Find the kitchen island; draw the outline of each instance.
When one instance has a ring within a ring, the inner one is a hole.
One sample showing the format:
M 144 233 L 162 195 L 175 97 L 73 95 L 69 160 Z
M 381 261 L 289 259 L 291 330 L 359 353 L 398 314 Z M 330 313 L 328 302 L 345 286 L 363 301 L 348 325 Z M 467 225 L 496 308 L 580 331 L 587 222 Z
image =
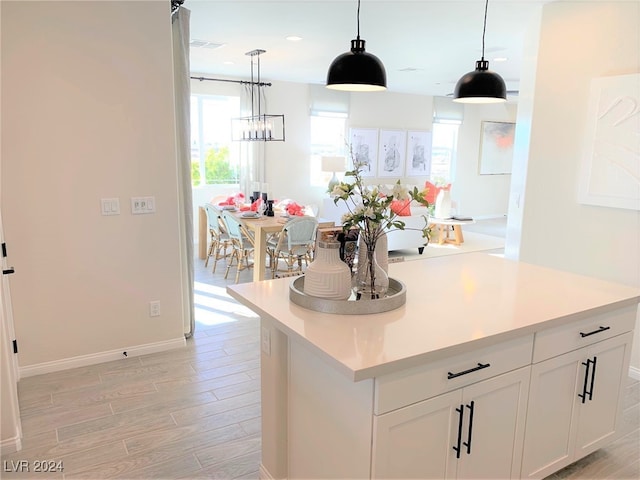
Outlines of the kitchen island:
M 262 477 L 276 478 L 542 478 L 614 440 L 619 427 L 623 384 L 628 374 L 630 352 L 640 293 L 634 288 L 479 253 L 389 264 L 389 275 L 407 284 L 407 304 L 390 312 L 368 315 L 336 315 L 309 311 L 289 301 L 290 278 L 230 286 L 228 293 L 261 316 L 262 428 Z

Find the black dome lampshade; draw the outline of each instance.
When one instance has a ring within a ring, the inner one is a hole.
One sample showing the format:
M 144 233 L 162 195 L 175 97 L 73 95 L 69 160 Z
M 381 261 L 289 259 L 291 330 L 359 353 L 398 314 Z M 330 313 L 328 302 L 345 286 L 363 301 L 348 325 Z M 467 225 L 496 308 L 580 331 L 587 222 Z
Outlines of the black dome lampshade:
M 463 103 L 498 103 L 506 101 L 506 86 L 504 81 L 501 76 L 494 72 L 489 70 L 489 63 L 484 58 L 486 24 L 488 5 L 488 0 L 486 0 L 483 31 L 482 38 L 482 55 L 481 60 L 476 61 L 476 67 L 474 71 L 466 73 L 456 84 L 454 92 L 454 102 Z
M 357 21 L 357 38 L 351 41 L 351 47 L 350 51 L 342 54 L 335 58 L 331 64 L 327 76 L 327 83 L 326 87 L 330 89 L 348 91 L 381 91 L 387 89 L 386 73 L 385 69 L 381 61 L 376 56 L 365 51 L 365 40 L 360 39 L 359 30 L 359 22 L 360 0 L 358 0 Z
M 476 69 L 460 78 L 455 87 L 454 94 L 454 102 L 463 103 L 499 103 L 506 100 L 506 86 L 504 81 L 498 73 L 493 72 L 488 69 L 488 62 L 484 58 L 476 62 Z

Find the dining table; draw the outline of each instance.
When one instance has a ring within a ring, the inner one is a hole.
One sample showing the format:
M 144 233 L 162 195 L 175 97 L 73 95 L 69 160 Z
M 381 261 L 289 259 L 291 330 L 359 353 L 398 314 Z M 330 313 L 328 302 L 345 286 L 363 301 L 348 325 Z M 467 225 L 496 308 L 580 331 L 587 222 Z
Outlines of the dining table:
M 273 234 L 281 232 L 286 223 L 289 218 L 284 212 L 279 211 L 275 211 L 273 216 L 268 216 L 263 214 L 259 214 L 254 217 L 242 215 L 246 212 L 239 210 L 232 211 L 228 211 L 239 219 L 242 224 L 247 230 L 253 234 L 254 240 L 254 262 L 253 281 L 261 281 L 265 279 L 266 262 L 267 252 L 267 238 L 269 234 Z M 318 228 L 326 229 L 335 226 L 335 222 L 330 220 L 316 217 L 318 221 Z M 206 250 L 206 217 L 204 222 L 200 221 L 200 244 L 204 243 Z M 204 207 L 199 207 L 202 212 Z

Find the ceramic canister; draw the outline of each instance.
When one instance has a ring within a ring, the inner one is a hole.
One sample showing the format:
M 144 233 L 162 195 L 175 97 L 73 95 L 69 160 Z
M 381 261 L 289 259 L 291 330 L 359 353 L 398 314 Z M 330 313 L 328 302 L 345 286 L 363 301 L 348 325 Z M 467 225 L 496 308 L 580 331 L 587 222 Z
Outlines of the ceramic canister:
M 351 273 L 349 268 L 346 263 L 341 260 L 339 255 L 340 243 L 336 241 L 322 241 L 318 240 L 314 259 L 306 269 L 304 283 L 304 294 L 322 298 L 337 300 L 344 300 L 348 299 L 351 293 Z

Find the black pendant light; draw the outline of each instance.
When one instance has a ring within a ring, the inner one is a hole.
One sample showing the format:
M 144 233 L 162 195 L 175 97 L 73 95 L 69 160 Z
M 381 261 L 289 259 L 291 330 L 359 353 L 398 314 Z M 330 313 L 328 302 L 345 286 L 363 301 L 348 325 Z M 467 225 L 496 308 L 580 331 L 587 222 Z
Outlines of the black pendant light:
M 482 55 L 481 60 L 476 61 L 476 69 L 466 74 L 456 83 L 453 102 L 466 103 L 497 103 L 506 101 L 506 86 L 504 80 L 496 73 L 489 70 L 489 62 L 484 59 L 486 25 L 488 5 L 488 0 L 486 0 L 483 31 L 482 38 Z
M 358 0 L 357 15 L 357 38 L 351 41 L 351 47 L 350 51 L 342 54 L 335 58 L 331 64 L 327 76 L 327 83 L 326 87 L 330 89 L 348 91 L 381 91 L 387 89 L 386 80 L 386 74 L 385 69 L 382 63 L 376 56 L 365 51 L 365 41 L 360 39 L 360 27 L 359 23 L 360 7 L 360 0 Z

